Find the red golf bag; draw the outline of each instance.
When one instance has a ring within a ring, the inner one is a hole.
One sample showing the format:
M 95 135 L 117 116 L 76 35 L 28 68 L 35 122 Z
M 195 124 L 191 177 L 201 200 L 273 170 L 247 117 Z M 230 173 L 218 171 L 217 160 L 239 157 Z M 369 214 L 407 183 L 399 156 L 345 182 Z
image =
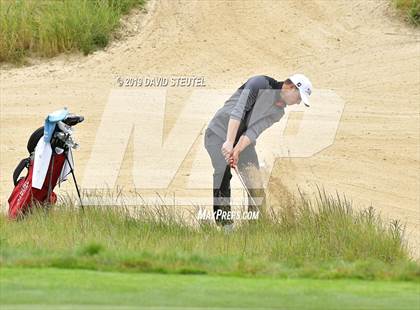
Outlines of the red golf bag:
M 35 203 L 44 204 L 55 204 L 57 200 L 57 197 L 53 190 L 58 181 L 60 175 L 66 158 L 64 153 L 60 154 L 52 154 L 45 180 L 41 189 L 33 188 L 32 185 L 32 180 L 34 163 L 33 159 L 28 158 L 23 161 L 28 162 L 28 172 L 26 177 L 20 178 L 17 183 L 8 200 L 9 204 L 9 218 L 14 219 L 22 215 L 26 214 Z
M 26 214 L 35 204 L 44 205 L 56 204 L 57 196 L 53 191 L 59 180 L 63 170 L 63 167 L 67 160 L 80 200 L 80 195 L 74 174 L 73 168 L 68 156 L 72 148 L 76 148 L 78 144 L 73 142 L 71 127 L 85 120 L 82 116 L 70 114 L 54 129 L 52 138 L 50 142 L 52 151 L 44 181 L 40 189 L 32 187 L 33 180 L 34 166 L 35 149 L 39 141 L 44 135 L 44 127 L 38 128 L 30 137 L 27 144 L 27 149 L 30 155 L 29 157 L 22 160 L 16 168 L 13 174 L 13 181 L 15 186 L 8 200 L 9 204 L 9 218 L 14 219 L 18 218 Z M 19 178 L 20 174 L 26 167 L 28 171 L 27 176 Z

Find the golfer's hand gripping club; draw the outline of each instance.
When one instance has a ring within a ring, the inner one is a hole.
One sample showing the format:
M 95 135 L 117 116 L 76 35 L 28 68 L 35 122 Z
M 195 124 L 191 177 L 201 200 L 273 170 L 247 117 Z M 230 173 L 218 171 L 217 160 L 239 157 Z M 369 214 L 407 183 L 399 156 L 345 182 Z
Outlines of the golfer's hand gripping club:
M 233 142 L 226 140 L 222 146 L 221 151 L 225 159 L 229 164 L 231 156 L 232 155 L 233 147 Z
M 237 167 L 238 162 L 239 158 L 239 154 L 240 152 L 238 150 L 234 148 L 229 159 L 229 161 L 228 163 L 231 167 L 236 169 Z

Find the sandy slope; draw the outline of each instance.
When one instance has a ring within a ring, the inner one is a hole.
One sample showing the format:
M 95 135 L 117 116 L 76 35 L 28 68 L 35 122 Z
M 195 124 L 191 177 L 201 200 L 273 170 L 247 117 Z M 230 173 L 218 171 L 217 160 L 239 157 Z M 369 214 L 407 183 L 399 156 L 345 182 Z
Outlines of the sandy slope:
M 334 145 L 309 159 L 278 160 L 274 173 L 294 192 L 297 184 L 308 192 L 312 191 L 315 183 L 324 185 L 327 191 L 345 193 L 360 207 L 372 205 L 384 214 L 407 222 L 412 246 L 420 240 L 419 155 L 420 50 L 419 31 L 411 28 L 400 21 L 389 6 L 388 1 L 337 1 L 328 0 L 306 1 L 251 1 L 158 0 L 149 2 L 148 15 L 137 14 L 131 17 L 131 32 L 123 41 L 114 43 L 105 51 L 97 52 L 87 57 L 62 57 L 24 68 L 1 70 L 1 127 L 0 196 L 3 206 L 11 190 L 11 173 L 18 160 L 25 154 L 26 139 L 33 129 L 38 127 L 47 113 L 64 105 L 86 116 L 89 121 L 81 126 L 78 136 L 83 147 L 77 152 L 78 174 L 82 175 L 110 89 L 115 88 L 117 75 L 204 75 L 209 87 L 235 88 L 251 75 L 266 74 L 281 79 L 294 72 L 305 72 L 313 81 L 316 88 L 332 89 L 345 100 L 345 107 Z M 170 97 L 165 112 L 165 135 L 172 127 L 189 91 L 169 90 Z M 119 180 L 124 183 L 127 167 L 123 167 Z M 181 191 L 182 181 L 171 185 Z

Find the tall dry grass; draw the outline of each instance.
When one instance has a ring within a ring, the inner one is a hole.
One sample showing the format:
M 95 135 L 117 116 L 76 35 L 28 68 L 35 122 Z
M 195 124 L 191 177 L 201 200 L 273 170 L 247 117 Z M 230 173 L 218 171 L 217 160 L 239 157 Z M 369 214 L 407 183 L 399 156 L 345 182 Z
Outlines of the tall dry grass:
M 372 208 L 362 211 L 354 210 L 349 201 L 339 196 L 332 196 L 320 190 L 316 199 L 312 203 L 304 198 L 292 204 L 286 204 L 267 210 L 259 221 L 243 222 L 232 232 L 228 233 L 211 224 L 197 221 L 191 226 L 191 220 L 179 215 L 174 208 L 159 206 L 145 206 L 132 209 L 125 207 L 87 207 L 82 211 L 70 204 L 57 206 L 47 211 L 37 210 L 21 221 L 9 221 L 4 216 L 0 218 L 1 266 L 48 266 L 64 268 L 175 273 L 194 273 L 250 276 L 265 275 L 284 277 L 300 277 L 333 278 L 347 277 L 369 279 L 420 280 L 420 266 L 410 259 L 402 225 L 397 220 L 386 224 Z
M 416 26 L 420 26 L 420 0 L 393 0 L 393 2 L 396 8 L 400 10 L 404 15 L 407 20 Z
M 99 48 L 105 47 L 110 40 L 113 32 L 119 24 L 121 15 L 127 13 L 132 7 L 145 5 L 145 0 L 26 0 L 0 0 L 0 62 L 7 62 L 20 63 L 24 62 L 26 56 L 31 55 L 45 57 L 51 57 L 63 52 L 80 51 L 87 54 Z

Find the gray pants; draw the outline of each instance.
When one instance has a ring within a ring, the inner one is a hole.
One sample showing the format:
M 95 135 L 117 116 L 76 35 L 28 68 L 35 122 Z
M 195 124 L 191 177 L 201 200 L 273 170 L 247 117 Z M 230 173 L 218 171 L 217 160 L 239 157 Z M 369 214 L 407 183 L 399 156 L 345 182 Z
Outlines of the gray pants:
M 215 216 L 216 223 L 221 225 L 233 223 L 229 220 L 221 220 L 216 216 L 216 212 L 220 209 L 224 211 L 230 211 L 230 202 L 231 192 L 230 181 L 232 177 L 230 166 L 227 163 L 221 151 L 222 146 L 225 141 L 220 137 L 214 133 L 210 128 L 205 131 L 204 145 L 211 159 L 212 165 L 214 169 L 213 176 L 213 209 Z M 262 188 L 260 177 L 258 173 L 259 166 L 258 157 L 254 145 L 251 144 L 242 151 L 239 157 L 238 164 L 238 169 L 244 180 L 244 181 L 252 196 L 264 192 Z M 254 206 L 250 197 L 248 197 L 248 211 L 257 211 L 257 206 Z

